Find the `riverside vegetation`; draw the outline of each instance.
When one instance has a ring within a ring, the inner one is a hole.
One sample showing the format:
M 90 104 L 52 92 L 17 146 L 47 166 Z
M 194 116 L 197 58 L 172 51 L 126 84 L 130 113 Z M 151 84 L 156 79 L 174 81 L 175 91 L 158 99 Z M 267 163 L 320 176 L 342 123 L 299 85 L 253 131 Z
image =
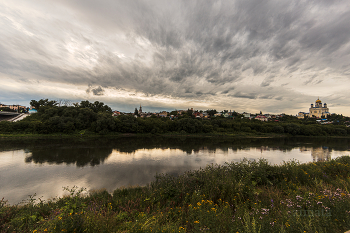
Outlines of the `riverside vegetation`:
M 90 134 L 118 134 L 123 133 L 146 134 L 210 134 L 241 135 L 246 136 L 267 135 L 271 136 L 278 135 L 307 136 L 345 136 L 350 135 L 350 127 L 346 127 L 345 123 L 350 118 L 334 114 L 329 116 L 329 120 L 334 121 L 333 125 L 321 125 L 316 123 L 316 119 L 312 118 L 300 120 L 295 117 L 287 116 L 280 118 L 278 122 L 262 122 L 258 120 L 249 120 L 236 113 L 234 119 L 221 117 L 211 117 L 211 119 L 197 119 L 190 114 L 184 114 L 173 120 L 166 118 L 158 118 L 155 116 L 148 118 L 136 118 L 131 115 L 122 115 L 117 117 L 113 117 L 111 108 L 103 103 L 98 101 L 91 103 L 88 101 L 82 101 L 71 106 L 57 106 L 57 102 L 42 99 L 38 101 L 32 100 L 30 104 L 37 109 L 39 113 L 33 114 L 18 122 L 10 122 L 4 121 L 0 122 L 0 134 L 6 135 L 15 134 L 19 135 L 42 134 L 73 134 L 77 135 Z M 214 110 L 208 112 L 214 113 Z
M 27 201 L 18 205 L 7 205 L 3 199 L 0 203 L 0 232 L 7 232 L 343 232 L 350 229 L 350 156 L 344 156 L 325 162 L 301 164 L 296 161 L 285 162 L 280 165 L 271 165 L 265 160 L 254 161 L 244 160 L 238 163 L 232 163 L 224 165 L 210 165 L 203 169 L 187 172 L 177 177 L 164 174 L 157 175 L 155 181 L 144 187 L 130 187 L 118 189 L 111 194 L 106 191 L 91 191 L 88 195 L 84 188 L 64 188 L 70 192 L 68 196 L 46 201 L 32 195 Z

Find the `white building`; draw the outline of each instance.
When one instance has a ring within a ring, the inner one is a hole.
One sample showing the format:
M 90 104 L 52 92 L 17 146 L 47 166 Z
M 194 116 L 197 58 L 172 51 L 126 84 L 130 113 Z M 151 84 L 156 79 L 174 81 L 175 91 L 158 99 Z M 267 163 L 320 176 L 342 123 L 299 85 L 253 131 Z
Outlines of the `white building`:
M 315 105 L 314 107 L 312 103 L 311 106 L 309 109 L 309 117 L 317 117 L 315 118 L 328 117 L 326 116 L 330 115 L 329 110 L 326 103 L 322 106 L 322 102 L 319 98 L 315 101 Z

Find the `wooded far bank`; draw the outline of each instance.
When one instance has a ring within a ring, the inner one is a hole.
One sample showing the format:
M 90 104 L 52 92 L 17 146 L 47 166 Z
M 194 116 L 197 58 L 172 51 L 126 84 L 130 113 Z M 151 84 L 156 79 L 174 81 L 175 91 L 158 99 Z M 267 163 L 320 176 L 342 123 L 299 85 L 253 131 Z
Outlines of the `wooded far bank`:
M 164 134 L 168 133 L 181 134 L 210 134 L 221 133 L 233 135 L 238 134 L 260 135 L 273 134 L 292 136 L 345 136 L 350 135 L 350 128 L 344 124 L 345 118 L 339 115 L 333 115 L 329 117 L 336 123 L 327 125 L 317 124 L 316 119 L 310 118 L 300 120 L 296 117 L 286 115 L 278 119 L 278 121 L 264 122 L 257 120 L 250 120 L 240 115 L 235 116 L 234 118 L 212 117 L 209 119 L 198 119 L 190 115 L 185 114 L 180 116 L 175 119 L 165 118 L 159 118 L 155 116 L 147 118 L 136 118 L 131 115 L 121 115 L 116 117 L 112 116 L 112 111 L 110 107 L 98 101 L 91 103 L 87 100 L 73 106 L 57 106 L 49 101 L 37 106 L 38 112 L 29 116 L 22 120 L 17 122 L 10 122 L 4 121 L 0 122 L 0 134 L 7 134 L 15 133 L 28 134 L 52 134 L 56 133 L 73 134 L 83 134 L 87 133 L 102 134 L 127 133 L 142 134 Z

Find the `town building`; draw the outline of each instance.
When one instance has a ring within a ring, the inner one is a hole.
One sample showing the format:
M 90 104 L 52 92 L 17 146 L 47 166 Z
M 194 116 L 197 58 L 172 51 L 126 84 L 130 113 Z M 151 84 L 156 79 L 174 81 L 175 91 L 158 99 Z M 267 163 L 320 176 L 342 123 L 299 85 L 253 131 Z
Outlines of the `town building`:
M 299 112 L 297 116 L 299 120 L 300 119 L 304 119 L 304 118 L 309 116 L 309 113 L 301 112 Z
M 264 115 L 259 115 L 254 118 L 257 120 L 264 121 L 268 121 L 268 117 L 267 117 Z
M 159 113 L 159 117 L 167 117 L 167 112 L 165 111 L 161 111 L 163 112 Z
M 138 113 L 141 114 L 142 112 L 142 108 L 140 103 L 140 107 Z
M 28 108 L 26 106 L 16 105 L 7 105 L 0 103 L 0 108 L 8 108 L 15 111 L 19 111 L 20 109 L 24 109 Z
M 249 113 L 243 112 L 242 115 L 246 118 L 250 118 L 251 116 L 251 114 Z
M 322 106 L 322 101 L 318 98 L 315 102 L 315 107 L 312 103 L 311 106 L 309 109 L 309 116 L 312 117 L 320 118 L 323 117 L 328 117 L 326 116 L 330 115 L 329 110 L 326 103 Z
M 325 118 L 330 115 L 329 110 L 326 103 L 325 102 L 322 106 L 322 102 L 319 98 L 315 101 L 315 106 L 313 103 L 309 109 L 309 112 L 299 112 L 297 115 L 298 119 L 303 119 L 307 117 L 324 118 Z
M 113 116 L 118 116 L 122 114 L 120 111 L 113 111 Z

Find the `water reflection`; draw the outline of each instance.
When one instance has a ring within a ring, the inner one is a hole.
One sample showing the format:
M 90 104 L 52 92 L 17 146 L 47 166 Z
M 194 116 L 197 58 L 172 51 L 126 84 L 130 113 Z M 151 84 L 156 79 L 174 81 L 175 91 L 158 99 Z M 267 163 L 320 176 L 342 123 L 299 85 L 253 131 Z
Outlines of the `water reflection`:
M 299 139 L 295 138 L 259 139 L 236 139 L 236 140 L 221 138 L 178 138 L 146 137 L 136 138 L 130 137 L 128 138 L 118 138 L 114 139 L 102 138 L 91 140 L 68 140 L 64 139 L 54 140 L 25 140 L 20 142 L 16 141 L 0 141 L 0 152 L 5 150 L 24 149 L 27 155 L 25 159 L 25 163 L 46 164 L 73 164 L 78 167 L 91 166 L 95 166 L 105 162 L 106 159 L 115 151 L 126 154 L 133 154 L 137 153 L 141 150 L 152 150 L 151 156 L 155 156 L 156 150 L 162 151 L 168 149 L 178 150 L 188 155 L 196 154 L 201 155 L 205 154 L 215 156 L 216 153 L 229 154 L 255 150 L 260 151 L 260 155 L 273 151 L 290 152 L 296 148 L 300 148 L 300 152 L 310 151 L 312 157 L 312 161 L 322 161 L 329 160 L 332 150 L 341 151 L 349 151 L 349 139 Z
M 32 162 L 42 164 L 42 163 L 57 164 L 65 163 L 66 164 L 76 164 L 77 167 L 82 167 L 87 165 L 94 166 L 104 162 L 107 157 L 112 153 L 112 148 L 87 148 L 81 147 L 83 148 L 69 147 L 58 147 L 57 146 L 50 148 L 35 148 L 30 151 L 27 150 L 28 155 L 25 159 L 26 164 Z
M 332 150 L 325 146 L 320 146 L 322 147 L 300 147 L 300 151 L 310 153 L 312 158 L 312 162 L 316 162 L 329 161 L 331 160 L 331 154 Z
M 244 158 L 253 159 L 265 158 L 272 164 L 279 164 L 283 161 L 295 159 L 301 162 L 324 161 L 339 156 L 347 154 L 350 147 L 350 139 L 298 139 L 294 138 L 264 139 L 242 139 L 236 140 L 221 138 L 134 138 L 130 137 L 113 139 L 103 138 L 88 140 L 68 140 L 64 139 L 54 140 L 0 140 L 0 185 L 1 189 L 0 198 L 4 197 L 12 203 L 17 203 L 35 193 L 47 199 L 51 197 L 63 195 L 62 186 L 77 186 L 92 189 L 106 188 L 110 192 L 119 187 L 133 185 L 145 185 L 153 181 L 156 174 L 165 173 L 175 175 L 181 174 L 186 171 L 203 168 L 210 164 L 225 164 L 233 161 L 238 162 Z
M 311 154 L 313 158 L 313 162 L 325 161 L 329 161 L 331 158 L 331 151 L 326 147 L 321 147 L 317 148 L 311 148 Z

